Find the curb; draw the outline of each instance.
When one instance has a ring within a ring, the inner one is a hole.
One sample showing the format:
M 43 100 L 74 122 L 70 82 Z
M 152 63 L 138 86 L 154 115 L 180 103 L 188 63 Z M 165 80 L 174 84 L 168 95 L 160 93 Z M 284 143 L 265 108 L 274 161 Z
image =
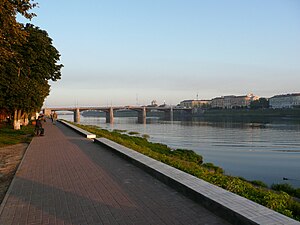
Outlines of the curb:
M 58 120 L 58 121 L 66 126 L 67 126 L 83 136 L 84 136 L 89 139 L 93 139 L 96 138 L 96 135 L 82 129 L 76 126 L 62 120 Z
M 21 161 L 18 166 L 12 180 L 6 193 L 1 203 L 0 208 L 0 216 L 1 216 L 6 203 L 11 192 L 11 191 L 16 179 L 16 175 L 18 174 L 21 167 L 27 155 L 27 151 L 29 148 L 33 140 L 33 138 L 31 141 L 25 150 L 24 154 Z M 32 137 L 34 138 L 36 137 Z
M 299 222 L 252 201 L 207 182 L 203 180 L 163 163 L 109 140 L 105 138 L 94 138 L 94 142 L 106 147 L 145 171 L 164 183 L 175 189 L 186 196 L 202 205 L 215 214 L 235 225 L 300 225 L 300 222 Z M 80 133 L 82 129 L 70 124 L 64 122 L 65 125 Z M 86 131 L 84 131 L 84 137 L 86 132 Z

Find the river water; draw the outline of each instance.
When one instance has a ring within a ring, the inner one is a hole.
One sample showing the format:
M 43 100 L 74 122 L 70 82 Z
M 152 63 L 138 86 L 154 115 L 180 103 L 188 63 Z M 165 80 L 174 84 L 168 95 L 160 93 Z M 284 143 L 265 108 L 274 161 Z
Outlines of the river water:
M 269 185 L 276 183 L 289 183 L 295 187 L 300 187 L 300 125 L 299 121 L 280 121 L 268 123 L 261 127 L 249 123 L 241 122 L 224 121 L 220 122 L 200 121 L 163 121 L 156 118 L 147 118 L 147 124 L 137 124 L 137 118 L 129 117 L 125 117 L 115 118 L 114 124 L 109 124 L 105 123 L 105 118 L 87 117 L 81 116 L 81 123 L 88 125 L 96 125 L 102 128 L 110 130 L 116 129 L 139 132 L 141 134 L 148 134 L 151 142 L 157 142 L 166 144 L 172 148 L 178 148 L 191 149 L 203 156 L 205 162 L 211 162 L 223 168 L 226 174 L 243 177 L 249 180 L 260 180 Z M 73 115 L 60 115 L 59 118 L 63 118 L 68 120 L 73 121 Z M 283 180 L 284 177 L 289 179 Z

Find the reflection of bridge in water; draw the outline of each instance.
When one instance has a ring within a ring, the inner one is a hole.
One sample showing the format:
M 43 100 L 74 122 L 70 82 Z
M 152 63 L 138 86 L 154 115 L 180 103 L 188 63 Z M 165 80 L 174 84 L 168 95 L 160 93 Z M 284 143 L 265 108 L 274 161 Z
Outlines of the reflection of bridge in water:
M 110 106 L 112 107 L 76 107 L 72 108 L 72 107 L 50 108 L 44 108 L 43 110 L 45 115 L 49 116 L 53 111 L 72 111 L 74 114 L 74 122 L 79 123 L 80 121 L 80 112 L 83 111 L 100 111 L 105 112 L 106 116 L 106 123 L 113 123 L 114 119 L 114 113 L 115 111 L 128 110 L 132 110 L 138 112 L 138 123 L 146 123 L 147 112 L 154 111 L 163 111 L 165 115 L 165 117 L 164 115 L 165 120 L 173 120 L 173 111 L 176 110 L 183 110 L 191 114 L 192 110 L 193 109 L 187 108 L 180 108 L 168 106 L 161 107 L 145 106 L 114 106 L 116 107 Z

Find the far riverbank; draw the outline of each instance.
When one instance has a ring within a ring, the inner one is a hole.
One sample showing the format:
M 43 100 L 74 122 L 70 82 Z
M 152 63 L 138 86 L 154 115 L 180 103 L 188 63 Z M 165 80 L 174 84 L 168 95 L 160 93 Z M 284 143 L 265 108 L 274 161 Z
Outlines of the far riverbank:
M 290 109 L 272 109 L 267 109 L 217 109 L 199 110 L 195 113 L 192 115 L 196 117 L 201 117 L 213 119 L 224 118 L 242 119 L 250 121 L 250 120 L 254 120 L 265 121 L 267 122 L 271 120 L 290 120 L 288 119 L 295 120 L 299 120 L 300 122 L 300 108 Z

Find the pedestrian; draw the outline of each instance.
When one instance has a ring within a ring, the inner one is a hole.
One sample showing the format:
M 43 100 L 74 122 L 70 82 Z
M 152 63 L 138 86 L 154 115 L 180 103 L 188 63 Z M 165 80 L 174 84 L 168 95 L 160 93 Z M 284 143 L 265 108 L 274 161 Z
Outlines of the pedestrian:
M 58 117 L 56 112 L 54 112 L 52 116 L 54 126 L 56 123 L 57 117 Z
M 37 120 L 36 121 L 36 126 L 35 124 L 36 129 L 35 127 L 36 133 L 37 135 L 44 136 L 44 128 L 42 126 L 42 121 L 43 117 L 42 116 L 38 116 Z

